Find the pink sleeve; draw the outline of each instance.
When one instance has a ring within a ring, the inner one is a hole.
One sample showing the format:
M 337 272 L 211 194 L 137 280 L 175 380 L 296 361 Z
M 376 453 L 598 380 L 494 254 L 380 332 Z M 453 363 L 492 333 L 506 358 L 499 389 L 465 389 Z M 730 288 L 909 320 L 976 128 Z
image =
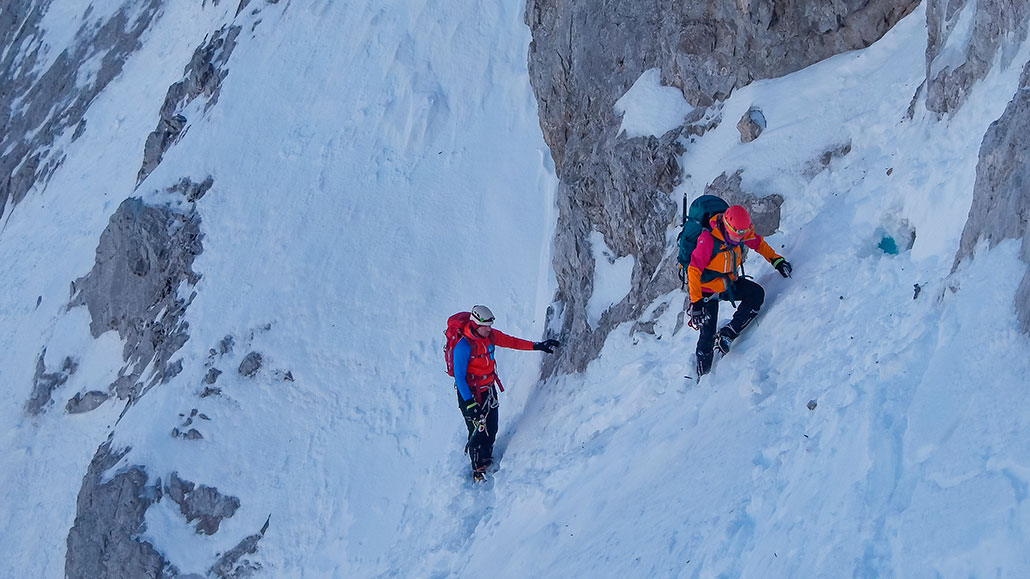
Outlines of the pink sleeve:
M 699 235 L 697 244 L 691 255 L 690 266 L 702 271 L 706 268 L 711 261 L 713 246 L 714 248 L 714 240 L 710 232 L 706 230 Z

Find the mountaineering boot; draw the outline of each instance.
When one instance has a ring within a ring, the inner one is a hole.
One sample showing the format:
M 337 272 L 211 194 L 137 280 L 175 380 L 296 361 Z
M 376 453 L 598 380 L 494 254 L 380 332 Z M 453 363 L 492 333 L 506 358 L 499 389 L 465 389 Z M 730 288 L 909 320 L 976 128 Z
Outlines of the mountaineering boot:
M 695 381 L 699 382 L 702 376 L 706 374 L 709 370 L 704 367 L 705 366 L 700 359 L 697 359 L 695 367 L 695 378 L 694 376 Z
M 481 467 L 473 470 L 472 475 L 473 482 L 478 483 L 486 481 L 485 472 L 485 467 Z
M 737 336 L 737 333 L 728 325 L 723 327 L 716 333 L 715 346 L 724 356 L 729 353 L 732 343 Z

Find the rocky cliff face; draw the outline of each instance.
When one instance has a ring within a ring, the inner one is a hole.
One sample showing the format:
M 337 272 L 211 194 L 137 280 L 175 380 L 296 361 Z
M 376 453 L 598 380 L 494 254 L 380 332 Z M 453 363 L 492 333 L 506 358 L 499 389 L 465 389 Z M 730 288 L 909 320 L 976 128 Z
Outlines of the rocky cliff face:
M 147 139 L 136 185 L 143 196 L 128 198 L 118 206 L 98 242 L 94 266 L 87 275 L 71 281 L 68 308 L 86 307 L 94 338 L 114 329 L 123 341 L 123 365 L 113 383 L 76 395 L 61 406 L 69 415 L 90 412 L 109 401 L 124 401 L 123 417 L 150 388 L 163 384 L 182 371 L 181 360 L 172 360 L 189 338 L 189 325 L 183 320 L 201 276 L 192 270 L 193 259 L 203 251 L 197 202 L 213 187 L 212 178 L 196 183 L 185 177 L 170 186 L 147 187 L 142 184 L 189 125 L 181 111 L 198 97 L 206 101 L 204 112 L 215 105 L 240 26 L 227 25 L 210 33 L 183 68 L 183 79 L 170 86 L 153 133 Z M 63 148 L 90 130 L 85 120 L 91 103 L 120 73 L 162 11 L 162 0 L 130 2 L 104 16 L 88 9 L 69 46 L 58 53 L 47 44 L 44 22 L 53 1 L 13 0 L 0 9 L 0 216 L 12 211 L 33 191 L 45 192 L 47 182 L 64 160 Z M 65 571 L 67 577 L 185 577 L 140 535 L 145 531 L 144 514 L 162 500 L 175 502 L 186 522 L 196 522 L 196 533 L 211 535 L 218 532 L 221 519 L 233 517 L 241 501 L 221 494 L 213 487 L 180 479 L 176 473 L 149 475 L 147 466 L 131 462 L 115 467 L 131 449 L 112 448 L 110 439 L 98 447 L 79 490 L 75 522 L 68 532 Z M 54 409 L 53 393 L 75 373 L 79 362 L 71 358 L 47 360 L 45 346 L 36 360 L 34 383 L 23 412 L 34 417 Z M 269 525 L 263 527 L 211 562 L 206 577 L 247 577 L 261 566 L 248 560 Z M 197 429 L 186 430 L 194 421 L 208 418 L 194 410 L 180 429 L 173 429 L 168 435 L 188 441 L 203 438 Z M 250 16 L 256 15 L 269 1 L 250 8 Z M 250 1 L 240 0 L 237 17 Z M 202 395 L 218 395 L 212 387 Z
M 1012 62 L 1019 45 L 1026 40 L 1030 23 L 1030 4 L 1021 0 L 995 0 L 978 2 L 929 0 L 927 6 L 928 43 L 926 58 L 926 107 L 942 117 L 957 112 L 965 103 L 974 84 L 985 77 L 995 66 L 1007 66 Z M 1003 114 L 984 135 L 981 146 L 973 201 L 955 261 L 955 266 L 971 255 L 977 243 L 985 239 L 991 248 L 1005 239 L 1022 239 L 1021 258 L 1030 266 L 1030 170 L 1026 161 L 1030 152 L 1030 65 L 1023 70 L 1019 88 Z M 1015 305 L 1022 330 L 1030 334 L 1030 268 L 1023 274 Z
M 534 37 L 529 52 L 530 78 L 538 100 L 541 125 L 560 179 L 554 265 L 558 280 L 557 311 L 563 337 L 578 346 L 567 349 L 545 369 L 545 374 L 580 371 L 597 355 L 609 331 L 617 324 L 637 318 L 655 298 L 678 286 L 672 255 L 666 251 L 666 229 L 677 220 L 677 202 L 669 196 L 684 169 L 677 162 L 683 134 L 701 134 L 720 121 L 720 103 L 735 89 L 755 80 L 782 76 L 836 54 L 870 45 L 919 4 L 913 0 L 814 3 L 798 1 L 694 2 L 645 1 L 612 3 L 577 2 L 573 0 L 528 0 L 525 17 Z M 620 121 L 612 107 L 644 71 L 659 67 L 664 85 L 679 88 L 688 103 L 696 107 L 681 128 L 657 137 L 627 138 L 619 135 Z M 593 290 L 594 260 L 589 241 L 591 231 L 599 231 L 616 257 L 635 256 L 631 292 L 590 327 L 585 309 Z M 779 210 L 775 199 L 765 199 L 761 192 L 739 191 L 739 177 L 731 199 L 769 215 Z
M 83 22 L 76 34 L 77 43 L 58 54 L 49 54 L 43 40 L 42 19 L 50 9 L 51 1 L 14 0 L 6 3 L 0 13 L 0 71 L 0 209 L 0 215 L 11 205 L 18 204 L 33 187 L 43 187 L 63 160 L 62 145 L 65 139 L 74 142 L 86 128 L 85 113 L 92 102 L 121 71 L 128 55 L 139 48 L 140 39 L 152 22 L 162 4 L 161 0 L 150 0 L 125 4 L 110 18 L 100 22 Z M 99 63 L 95 71 L 87 72 L 83 64 L 90 61 Z
M 984 239 L 991 248 L 1006 239 L 1021 239 L 1021 259 L 1030 265 L 1030 166 L 1027 162 L 1030 148 L 1030 63 L 1022 71 L 1019 89 L 1001 117 L 991 125 L 982 142 L 971 209 L 962 234 L 960 248 L 955 261 L 956 268 L 962 260 L 971 256 L 976 245 Z M 1022 330 L 1030 334 L 1030 268 L 1022 274 L 1022 280 L 1017 293 L 1015 306 Z
M 1022 0 L 989 0 L 983 1 L 953 0 L 927 0 L 928 41 L 926 55 L 926 108 L 941 115 L 955 112 L 964 104 L 973 85 L 984 77 L 997 63 L 1006 66 L 1010 63 L 1020 42 L 1025 39 L 1030 21 L 1030 4 Z

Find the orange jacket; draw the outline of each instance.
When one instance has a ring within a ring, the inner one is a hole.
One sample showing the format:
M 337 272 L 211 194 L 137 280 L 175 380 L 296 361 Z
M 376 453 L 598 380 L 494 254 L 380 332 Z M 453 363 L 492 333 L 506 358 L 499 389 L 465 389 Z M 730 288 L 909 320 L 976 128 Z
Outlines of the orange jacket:
M 743 257 L 742 244 L 756 251 L 771 263 L 781 257 L 765 241 L 763 237 L 751 232 L 737 244 L 726 241 L 721 224 L 721 213 L 711 217 L 709 224 L 712 230 L 704 229 L 700 235 L 687 270 L 688 293 L 691 304 L 709 295 L 722 293 L 728 289 L 728 281 L 736 281 Z

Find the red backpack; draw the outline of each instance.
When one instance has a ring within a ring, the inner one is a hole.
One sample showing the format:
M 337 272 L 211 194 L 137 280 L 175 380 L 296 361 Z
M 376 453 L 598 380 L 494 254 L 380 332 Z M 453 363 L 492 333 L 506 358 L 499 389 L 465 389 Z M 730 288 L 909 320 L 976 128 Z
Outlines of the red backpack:
M 452 377 L 454 376 L 453 359 L 453 350 L 457 343 L 464 335 L 464 329 L 470 322 L 471 312 L 460 312 L 452 315 L 448 318 L 447 327 L 444 333 L 445 337 L 444 355 L 447 374 Z M 495 372 L 492 376 L 499 390 L 504 393 L 504 388 Z M 476 400 L 479 401 L 480 394 L 479 391 L 474 389 Z
M 449 317 L 447 323 L 447 327 L 444 333 L 445 337 L 444 355 L 446 366 L 446 371 L 449 376 L 454 376 L 453 359 L 453 350 L 458 341 L 462 338 L 464 329 L 470 321 L 470 312 L 465 311 L 457 313 Z

